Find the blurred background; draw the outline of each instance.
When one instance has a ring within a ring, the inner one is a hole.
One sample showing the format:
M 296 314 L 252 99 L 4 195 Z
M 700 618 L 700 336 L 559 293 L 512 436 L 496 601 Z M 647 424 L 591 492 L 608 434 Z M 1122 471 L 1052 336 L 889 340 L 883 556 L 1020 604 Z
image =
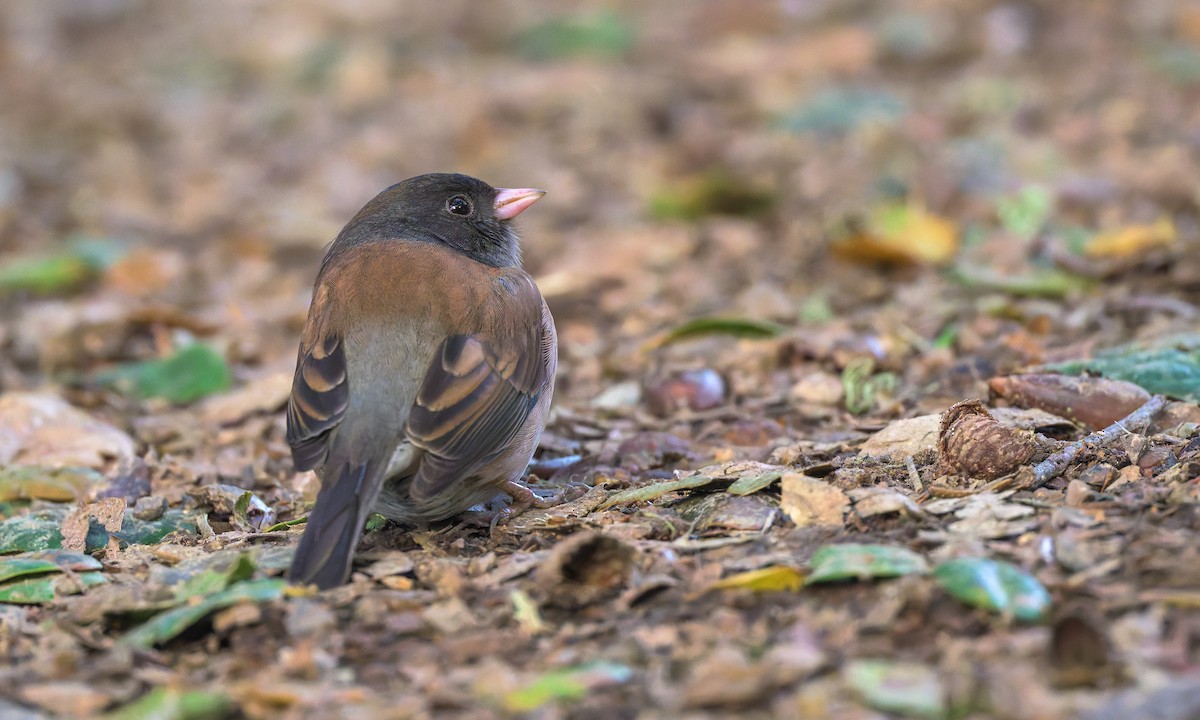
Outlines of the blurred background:
M 799 335 L 790 350 L 801 357 L 825 357 L 835 344 L 859 347 L 918 382 L 969 358 L 1000 366 L 1054 358 L 1055 348 L 1122 341 L 1196 326 L 1200 172 L 1200 8 L 1188 2 L 1014 2 L 759 0 L 552 2 L 233 0 L 7 0 L 0 7 L 0 385 L 13 390 L 166 354 L 193 337 L 216 346 L 238 381 L 269 372 L 288 374 L 322 248 L 363 203 L 398 179 L 429 171 L 468 172 L 498 186 L 538 186 L 550 194 L 521 220 L 527 268 L 537 277 L 560 324 L 564 402 L 588 400 L 646 366 L 645 340 L 692 317 L 716 315 L 772 322 Z M 689 345 L 676 359 L 720 354 L 729 343 Z M 796 382 L 794 374 L 742 382 L 735 392 Z

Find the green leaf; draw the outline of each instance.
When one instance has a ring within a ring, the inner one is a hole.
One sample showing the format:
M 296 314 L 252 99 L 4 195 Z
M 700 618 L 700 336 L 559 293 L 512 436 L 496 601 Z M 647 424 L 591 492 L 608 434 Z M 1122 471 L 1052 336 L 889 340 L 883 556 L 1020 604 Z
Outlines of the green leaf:
M 633 45 L 634 35 L 632 28 L 615 13 L 606 10 L 591 14 L 551 20 L 526 30 L 517 39 L 518 51 L 529 59 L 545 61 L 575 56 L 589 56 L 605 58 L 618 57 L 626 53 Z
M 88 489 L 102 483 L 104 479 L 100 473 L 90 468 L 70 467 L 54 468 L 26 465 L 10 465 L 0 469 L 0 501 L 23 499 L 37 499 L 58 502 L 69 502 L 78 500 L 85 496 Z
M 69 291 L 77 288 L 95 277 L 122 254 L 123 250 L 111 241 L 97 239 L 73 241 L 68 248 L 55 254 L 36 256 L 19 257 L 0 265 L 0 291 L 23 291 L 43 295 Z
M 1020 620 L 1035 622 L 1044 618 L 1050 608 L 1051 597 L 1042 585 L 1032 576 L 1009 564 L 985 558 L 961 558 L 942 563 L 934 571 L 934 576 L 938 584 L 951 595 L 966 604 L 1012 616 Z
M 959 333 L 958 327 L 952 324 L 946 326 L 938 335 L 931 344 L 934 349 L 952 349 L 957 341 Z
M 1182 42 L 1175 42 L 1159 48 L 1152 58 L 1152 65 L 1161 73 L 1173 82 L 1182 86 L 1188 86 L 1200 83 L 1200 52 L 1190 45 Z
M 167 510 L 160 518 L 153 520 L 143 520 L 136 518 L 131 510 L 126 512 L 122 530 L 111 534 L 128 544 L 150 545 L 159 543 L 169 535 L 176 532 L 193 537 L 198 534 L 195 518 L 181 509 Z M 92 542 L 92 536 L 89 532 L 88 542 Z
M 705 487 L 719 482 L 710 476 L 694 475 L 672 480 L 655 483 L 622 491 L 608 497 L 597 509 L 602 510 L 621 504 L 654 500 L 669 493 Z
M 250 553 L 241 553 L 232 564 L 224 568 L 209 568 L 188 578 L 176 588 L 175 595 L 176 602 L 183 602 L 195 597 L 210 595 L 223 590 L 235 584 L 249 579 L 255 571 L 255 565 Z
M 278 523 L 277 523 L 266 528 L 261 532 L 277 532 L 298 525 L 307 523 L 308 517 L 307 515 Z
M 782 334 L 786 328 L 774 322 L 732 317 L 703 317 L 688 321 L 670 330 L 650 343 L 651 347 L 660 347 L 677 342 L 715 335 L 724 335 L 748 339 L 770 339 Z
M 364 532 L 372 532 L 385 528 L 388 522 L 386 517 L 378 513 L 370 513 L 364 526 Z
M 103 568 L 102 563 L 94 557 L 85 553 L 59 549 L 51 549 L 25 553 L 19 557 L 28 559 L 51 562 L 61 569 L 76 572 L 81 572 L 99 570 Z
M 506 710 L 517 713 L 530 712 L 550 702 L 557 700 L 577 700 L 585 697 L 590 690 L 606 686 L 626 683 L 632 676 L 632 670 L 625 665 L 601 660 L 587 663 L 578 667 L 552 671 L 540 677 L 524 687 L 505 694 L 502 701 Z
M 820 92 L 781 118 L 780 124 L 784 129 L 796 133 L 836 134 L 847 133 L 869 123 L 889 125 L 903 117 L 908 112 L 905 104 L 887 91 L 856 88 L 834 88 Z
M 38 577 L 29 577 L 0 585 L 0 603 L 19 604 L 43 604 L 51 602 L 61 595 L 79 594 L 91 586 L 107 583 L 107 579 L 101 572 L 86 572 L 72 575 L 50 575 Z
M 49 510 L 12 517 L 0 523 L 0 554 L 62 548 L 62 537 L 58 522 L 67 514 L 64 512 L 54 513 Z
M 1054 268 L 1036 268 L 1023 275 L 1017 276 L 1001 275 L 989 269 L 976 268 L 960 265 L 948 270 L 950 278 L 969 288 L 1000 292 L 1020 297 L 1034 297 L 1061 298 L 1086 291 L 1092 288 L 1094 284 L 1092 280 Z
M 863 697 L 867 704 L 878 710 L 910 717 L 936 720 L 947 717 L 948 712 L 944 689 L 935 670 L 927 666 L 910 663 L 897 663 L 881 660 L 858 660 L 846 663 L 843 669 L 842 676 L 846 685 Z
M 1053 198 L 1043 186 L 1031 185 L 1023 188 L 1013 196 L 1001 197 L 996 200 L 996 210 L 1003 226 L 1010 233 L 1024 239 L 1031 239 L 1036 236 L 1049 218 L 1053 207 Z
M 663 189 L 649 200 L 649 213 L 657 219 L 690 221 L 713 215 L 721 215 L 743 217 L 761 217 L 768 214 L 776 204 L 776 195 L 771 189 L 738 177 L 726 170 L 712 170 L 693 180 Z
M 1133 382 L 1153 394 L 1160 394 L 1194 402 L 1200 402 L 1200 346 L 1192 347 L 1185 343 L 1146 349 L 1136 346 L 1126 346 L 1100 352 L 1095 359 L 1059 363 L 1042 366 L 1042 370 L 1071 375 L 1090 373 L 1113 379 Z
M 846 543 L 825 546 L 817 550 L 810 559 L 810 570 L 806 580 L 808 585 L 843 580 L 867 580 L 877 578 L 889 578 L 912 574 L 924 574 L 928 572 L 928 565 L 922 556 L 905 548 L 879 545 Z
M 121 639 L 122 643 L 145 649 L 172 639 L 215 611 L 243 602 L 263 603 L 272 601 L 282 596 L 287 584 L 284 579 L 261 579 L 243 582 L 189 604 L 164 612 L 126 634 Z
M 16 578 L 55 572 L 60 572 L 61 568 L 53 562 L 46 560 L 17 556 L 0 558 L 0 582 L 5 582 Z
M 878 34 L 878 41 L 889 53 L 908 59 L 918 59 L 930 57 L 939 51 L 945 42 L 928 15 L 912 12 L 899 12 L 885 17 L 880 26 Z
M 827 295 L 823 292 L 818 292 L 807 297 L 801 304 L 799 310 L 799 321 L 805 325 L 823 325 L 832 321 L 835 317 L 835 313 Z
M 231 372 L 223 356 L 212 348 L 202 343 L 193 343 L 179 350 L 169 358 L 130 363 L 96 375 L 95 379 L 102 384 L 111 387 L 124 394 L 143 399 L 154 397 L 164 398 L 174 403 L 185 404 L 228 389 L 232 384 Z
M 772 471 L 760 475 L 746 476 L 740 478 L 733 483 L 727 490 L 729 494 L 742 496 L 756 493 L 769 487 L 780 480 L 783 474 L 783 471 Z
M 850 361 L 843 370 L 842 378 L 846 409 L 854 415 L 866 414 L 875 408 L 877 400 L 880 396 L 889 395 L 894 391 L 898 382 L 897 376 L 890 372 L 874 373 L 875 363 L 871 358 L 862 358 Z
M 203 690 L 187 691 L 171 688 L 157 687 L 138 699 L 102 716 L 100 720 L 217 720 L 228 717 L 233 711 L 233 703 L 227 695 L 221 692 Z
M 236 529 L 246 531 L 260 531 L 265 527 L 273 526 L 276 512 L 251 491 L 245 491 L 240 494 L 234 504 L 231 516 L 232 524 Z
M 70 506 L 49 508 L 10 518 L 0 523 L 0 554 L 58 549 L 62 546 L 60 523 L 74 509 Z M 148 521 L 135 518 L 131 510 L 126 511 L 121 530 L 110 534 L 126 544 L 155 544 L 171 533 L 178 532 L 192 536 L 197 534 L 195 519 L 180 509 L 169 510 L 157 520 Z M 100 524 L 92 520 L 85 541 L 85 550 L 91 552 L 107 545 L 110 535 Z

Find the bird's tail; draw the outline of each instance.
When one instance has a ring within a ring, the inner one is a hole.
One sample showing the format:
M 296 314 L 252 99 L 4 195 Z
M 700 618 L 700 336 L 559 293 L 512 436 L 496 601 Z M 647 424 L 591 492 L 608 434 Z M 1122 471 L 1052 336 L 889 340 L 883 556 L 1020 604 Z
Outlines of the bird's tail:
M 349 576 L 353 554 L 362 533 L 364 523 L 376 493 L 369 485 L 367 464 L 354 467 L 345 465 L 332 482 L 324 482 L 292 562 L 289 574 L 290 583 L 297 585 L 314 584 L 322 590 L 342 585 Z

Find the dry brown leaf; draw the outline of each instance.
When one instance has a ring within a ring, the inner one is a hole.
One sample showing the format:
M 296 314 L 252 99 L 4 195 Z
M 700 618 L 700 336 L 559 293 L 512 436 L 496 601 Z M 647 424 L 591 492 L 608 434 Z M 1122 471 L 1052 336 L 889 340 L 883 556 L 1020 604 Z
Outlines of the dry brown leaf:
M 103 498 L 102 499 L 82 506 L 62 520 L 60 528 L 63 537 L 62 545 L 64 549 L 82 552 L 86 549 L 86 537 L 93 517 L 110 533 L 120 532 L 123 523 L 126 504 L 125 498 Z
M 49 682 L 28 685 L 20 688 L 20 696 L 22 700 L 56 714 L 71 717 L 94 717 L 112 701 L 113 697 L 88 683 L 67 681 Z
M 840 489 L 825 481 L 799 473 L 789 472 L 781 477 L 782 493 L 780 507 L 797 526 L 804 527 L 818 525 L 841 526 L 844 514 L 849 505 L 849 499 Z
M 862 453 L 874 457 L 894 457 L 898 458 L 909 457 L 925 451 L 934 451 L 937 447 L 938 432 L 940 424 L 940 415 L 934 414 L 893 421 L 865 441 L 860 448 Z
M 208 398 L 199 407 L 205 421 L 222 426 L 230 425 L 240 422 L 250 415 L 277 411 L 285 405 L 291 389 L 293 373 L 289 371 L 272 373 L 255 379 L 231 391 Z
M 1013 404 L 1028 408 L 1037 408 L 1080 423 L 1093 430 L 1104 428 L 1134 411 L 1150 399 L 1150 393 L 1134 383 L 1099 377 L 1073 376 L 1050 374 L 1027 374 L 993 378 L 987 382 L 991 392 Z
M 0 464 L 40 465 L 49 467 L 78 466 L 102 468 L 111 460 L 133 461 L 136 445 L 126 433 L 83 412 L 55 395 L 15 392 L 0 396 Z

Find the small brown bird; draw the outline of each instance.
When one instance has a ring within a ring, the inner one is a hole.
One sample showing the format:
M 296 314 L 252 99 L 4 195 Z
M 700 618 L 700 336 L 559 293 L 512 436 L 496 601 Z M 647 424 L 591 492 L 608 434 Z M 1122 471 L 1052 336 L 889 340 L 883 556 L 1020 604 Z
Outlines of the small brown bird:
M 428 522 L 447 518 L 505 493 L 513 498 L 509 513 L 547 504 L 520 482 L 540 438 L 551 398 L 557 359 L 557 340 L 552 318 L 534 281 L 521 268 L 519 242 L 509 222 L 545 193 L 534 189 L 499 189 L 461 174 L 427 174 L 399 182 L 369 201 L 335 238 L 321 265 L 300 346 L 287 415 L 287 436 L 297 470 L 315 469 L 323 483 L 291 567 L 290 581 L 324 589 L 345 583 L 367 514 L 373 511 L 397 522 Z

